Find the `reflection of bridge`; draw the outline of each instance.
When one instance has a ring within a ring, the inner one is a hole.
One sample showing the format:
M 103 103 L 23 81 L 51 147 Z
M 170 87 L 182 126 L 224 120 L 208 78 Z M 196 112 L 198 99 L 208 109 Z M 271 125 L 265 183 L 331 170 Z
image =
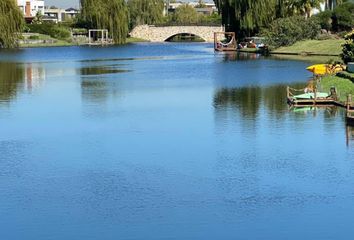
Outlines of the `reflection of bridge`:
M 145 39 L 152 42 L 163 42 L 167 40 L 173 36 L 180 34 L 190 34 L 198 36 L 207 42 L 214 42 L 214 32 L 219 32 L 224 30 L 221 26 L 162 26 L 164 27 L 157 26 L 141 25 L 134 28 L 131 33 L 131 37 Z

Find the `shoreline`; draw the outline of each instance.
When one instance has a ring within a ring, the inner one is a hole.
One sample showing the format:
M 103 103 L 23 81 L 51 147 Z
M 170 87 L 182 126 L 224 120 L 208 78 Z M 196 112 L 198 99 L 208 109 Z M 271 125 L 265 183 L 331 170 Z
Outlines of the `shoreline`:
M 20 44 L 18 48 L 22 49 L 29 48 L 41 48 L 60 47 L 81 46 L 90 46 L 86 43 L 69 42 L 64 40 L 61 40 L 55 39 L 59 42 L 53 43 L 47 43 L 29 44 Z M 122 46 L 133 43 L 148 42 L 147 40 L 135 38 L 127 38 L 126 43 L 122 44 Z M 115 45 L 113 44 L 108 44 L 111 45 Z

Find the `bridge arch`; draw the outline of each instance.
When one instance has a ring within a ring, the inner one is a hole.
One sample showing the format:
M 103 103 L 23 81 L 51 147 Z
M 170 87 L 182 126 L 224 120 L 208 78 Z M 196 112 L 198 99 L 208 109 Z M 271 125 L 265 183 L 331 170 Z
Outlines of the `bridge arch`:
M 133 37 L 145 39 L 152 42 L 163 42 L 168 39 L 172 36 L 179 34 L 184 33 L 192 34 L 198 36 L 207 42 L 214 42 L 214 32 L 219 32 L 223 30 L 221 26 L 162 26 L 140 25 L 136 27 L 131 31 L 130 35 Z
M 206 42 L 206 40 L 202 37 L 198 35 L 191 33 L 178 33 L 174 34 L 165 39 L 164 42 L 168 42 L 172 40 L 174 37 L 181 36 L 183 40 L 184 37 L 187 42 L 189 37 L 192 41 L 192 38 L 195 38 L 200 41 L 197 42 Z

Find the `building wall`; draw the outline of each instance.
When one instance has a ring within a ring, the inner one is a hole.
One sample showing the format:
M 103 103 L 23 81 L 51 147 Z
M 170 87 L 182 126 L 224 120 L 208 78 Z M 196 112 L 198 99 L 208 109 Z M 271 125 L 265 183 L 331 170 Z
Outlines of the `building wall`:
M 44 0 L 17 0 L 17 3 L 19 7 L 23 13 L 25 17 L 32 17 L 36 16 L 37 12 L 40 12 L 43 16 L 44 14 L 44 7 L 45 3 Z

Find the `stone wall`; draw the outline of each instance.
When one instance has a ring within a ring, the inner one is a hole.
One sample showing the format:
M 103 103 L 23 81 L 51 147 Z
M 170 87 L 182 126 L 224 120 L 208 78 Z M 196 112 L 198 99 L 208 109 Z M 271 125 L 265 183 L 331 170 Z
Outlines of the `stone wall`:
M 207 26 L 170 26 L 160 27 L 145 25 L 141 25 L 134 28 L 130 34 L 132 37 L 144 39 L 153 42 L 163 42 L 172 36 L 183 33 L 187 33 L 196 35 L 203 39 L 207 42 L 214 42 L 214 32 L 218 32 L 223 31 L 223 27 Z

